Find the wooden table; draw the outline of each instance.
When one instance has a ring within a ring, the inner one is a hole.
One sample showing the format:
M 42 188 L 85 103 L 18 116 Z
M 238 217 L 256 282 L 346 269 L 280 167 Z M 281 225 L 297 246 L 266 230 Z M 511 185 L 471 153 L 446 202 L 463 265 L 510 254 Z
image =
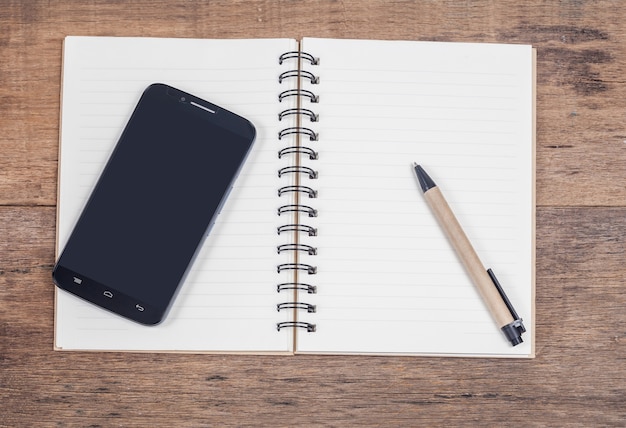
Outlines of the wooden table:
M 169 0 L 56 2 L 52 1 L 4 1 L 0 9 L 0 426 L 285 426 L 318 425 L 343 426 L 457 426 L 626 426 L 626 10 L 626 3 L 615 1 L 356 1 L 173 1 Z M 524 360 L 403 357 L 264 356 L 53 352 L 53 286 L 50 272 L 54 261 L 59 104 L 62 38 L 68 34 L 215 38 L 322 37 L 530 43 L 538 49 L 537 144 L 537 280 L 536 359 Z

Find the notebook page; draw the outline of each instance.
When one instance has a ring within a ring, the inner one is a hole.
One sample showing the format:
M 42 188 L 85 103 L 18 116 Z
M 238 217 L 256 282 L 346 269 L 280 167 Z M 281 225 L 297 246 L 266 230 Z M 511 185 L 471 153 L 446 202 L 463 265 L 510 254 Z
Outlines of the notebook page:
M 318 288 L 318 294 L 299 298 L 317 306 L 316 314 L 300 314 L 300 318 L 318 325 L 315 333 L 298 332 L 298 352 L 493 355 L 528 356 L 532 354 L 534 259 L 533 109 L 532 49 L 528 46 L 440 43 L 304 39 L 302 49 L 320 58 L 320 64 L 310 69 L 320 76 L 320 84 L 304 86 L 319 95 L 317 133 L 320 159 L 308 164 L 320 173 L 314 184 L 319 196 L 312 202 L 320 214 L 309 222 L 319 229 L 319 236 L 307 240 L 318 249 L 318 255 L 301 257 L 319 268 L 312 281 Z M 494 322 L 425 201 L 413 172 L 413 161 L 422 165 L 441 189 L 485 265 L 493 269 L 528 330 L 521 345 L 512 348 Z
M 57 252 L 61 250 L 97 178 L 143 90 L 153 82 L 165 83 L 198 96 L 248 118 L 258 128 L 255 145 L 224 207 L 192 268 L 166 320 L 156 327 L 141 326 L 93 306 L 61 290 L 57 290 L 55 329 L 55 346 L 60 349 L 123 350 L 288 352 L 293 350 L 291 331 L 277 332 L 275 323 L 288 320 L 289 314 L 276 312 L 276 304 L 285 299 L 276 292 L 276 286 L 282 279 L 277 277 L 276 267 L 286 256 L 277 254 L 278 237 L 275 230 L 278 225 L 276 191 L 280 184 L 277 176 L 276 135 L 286 125 L 277 121 L 278 112 L 286 107 L 277 103 L 277 95 L 286 85 L 278 85 L 277 77 L 281 71 L 277 61 L 280 53 L 296 49 L 296 40 L 214 40 L 82 37 L 68 37 L 65 42 L 64 55 Z

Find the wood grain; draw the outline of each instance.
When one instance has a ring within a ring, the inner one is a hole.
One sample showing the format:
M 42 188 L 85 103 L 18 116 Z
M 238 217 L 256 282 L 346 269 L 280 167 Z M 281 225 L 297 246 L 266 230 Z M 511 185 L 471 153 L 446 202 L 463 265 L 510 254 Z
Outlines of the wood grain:
M 0 427 L 45 426 L 459 426 L 624 426 L 626 419 L 626 132 L 624 119 L 626 110 L 626 4 L 612 1 L 380 1 L 172 1 L 168 0 L 59 2 L 7 0 L 0 7 L 0 333 Z M 218 38 L 319 37 L 532 43 L 537 49 L 537 310 L 536 359 L 530 360 L 439 358 L 306 356 L 288 357 L 259 356 L 52 352 L 53 288 L 50 275 L 54 254 L 61 50 L 63 37 L 68 34 Z
M 483 359 L 303 356 L 298 357 L 52 352 L 52 311 L 53 289 L 50 277 L 54 238 L 54 207 L 0 207 L 0 221 L 7 240 L 2 244 L 3 264 L 0 274 L 0 300 L 3 314 L 0 326 L 1 401 L 5 410 L 0 419 L 3 426 L 26 426 L 39 421 L 45 424 L 147 426 L 202 426 L 227 424 L 289 426 L 316 423 L 331 425 L 409 425 L 418 420 L 425 424 L 499 424 L 507 420 L 512 424 L 561 426 L 566 420 L 588 426 L 617 426 L 626 419 L 626 387 L 624 377 L 626 332 L 621 324 L 626 298 L 624 291 L 624 240 L 615 236 L 626 228 L 626 208 L 541 208 L 538 214 L 538 236 L 548 237 L 539 241 L 537 291 L 537 358 L 533 360 L 503 360 Z M 11 242 L 19 239 L 25 245 L 15 250 Z M 591 267 L 602 264 L 602 273 Z

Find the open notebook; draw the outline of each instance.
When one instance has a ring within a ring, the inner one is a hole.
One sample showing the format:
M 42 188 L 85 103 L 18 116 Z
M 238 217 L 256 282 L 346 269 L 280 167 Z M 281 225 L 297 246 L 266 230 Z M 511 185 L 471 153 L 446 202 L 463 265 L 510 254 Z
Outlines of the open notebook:
M 87 197 L 142 91 L 151 83 L 162 82 L 194 94 L 250 119 L 258 129 L 257 143 L 166 320 L 155 328 L 138 325 L 56 290 L 55 349 L 203 352 L 407 354 L 529 357 L 534 355 L 534 58 L 531 46 L 490 44 L 314 39 L 211 40 L 135 38 L 67 37 L 64 44 L 57 250 L 62 248 Z M 422 164 L 441 188 L 486 266 L 493 268 L 528 330 L 521 345 L 512 348 L 497 327 L 427 205 L 412 171 L 413 161 Z

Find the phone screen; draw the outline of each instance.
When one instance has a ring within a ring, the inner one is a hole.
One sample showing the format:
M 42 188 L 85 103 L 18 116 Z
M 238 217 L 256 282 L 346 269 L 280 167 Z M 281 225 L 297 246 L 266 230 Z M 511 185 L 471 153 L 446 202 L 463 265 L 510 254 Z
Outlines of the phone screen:
M 199 248 L 212 226 L 254 141 L 255 131 L 250 122 L 230 112 L 191 95 L 162 84 L 149 86 L 141 98 L 92 193 L 55 267 L 53 276 L 57 285 L 100 306 L 144 324 L 156 324 L 163 319 Z

